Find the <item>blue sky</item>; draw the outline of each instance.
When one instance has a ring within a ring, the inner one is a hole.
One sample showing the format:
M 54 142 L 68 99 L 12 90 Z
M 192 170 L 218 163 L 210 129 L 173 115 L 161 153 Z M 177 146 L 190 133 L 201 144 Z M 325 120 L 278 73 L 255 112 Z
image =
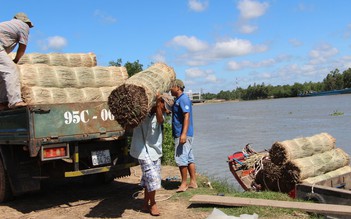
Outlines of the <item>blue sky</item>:
M 283 85 L 287 84 L 322 81 L 326 75 L 337 68 L 342 72 L 351 66 L 351 18 L 350 13 L 351 1 L 343 0 L 268 0 L 264 1 L 252 0 L 102 0 L 70 0 L 50 1 L 46 0 L 20 1 L 7 1 L 1 0 L 0 21 L 10 20 L 16 12 L 25 12 L 35 25 L 31 30 L 27 53 L 50 53 L 54 52 L 71 53 L 95 52 L 99 66 L 107 66 L 110 61 L 116 61 L 119 57 L 125 62 L 138 60 L 146 68 L 152 62 L 162 61 L 174 68 L 178 78 L 184 80 L 187 90 L 217 93 L 222 90 L 231 90 L 237 87 L 247 88 L 248 85 L 259 84 Z

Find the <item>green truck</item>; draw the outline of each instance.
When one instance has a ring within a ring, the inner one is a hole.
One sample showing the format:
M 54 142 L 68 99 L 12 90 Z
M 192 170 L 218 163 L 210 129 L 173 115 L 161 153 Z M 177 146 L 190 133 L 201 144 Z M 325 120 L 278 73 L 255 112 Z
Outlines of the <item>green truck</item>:
M 127 138 L 125 131 L 115 120 L 109 109 L 107 102 L 90 102 L 88 103 L 75 103 L 53 104 L 36 105 L 15 109 L 0 111 L 0 203 L 27 192 L 40 190 L 42 181 L 48 179 L 58 179 L 76 177 L 86 177 L 93 176 L 103 181 L 111 181 L 115 178 L 130 175 L 130 167 L 138 164 L 129 156 Z

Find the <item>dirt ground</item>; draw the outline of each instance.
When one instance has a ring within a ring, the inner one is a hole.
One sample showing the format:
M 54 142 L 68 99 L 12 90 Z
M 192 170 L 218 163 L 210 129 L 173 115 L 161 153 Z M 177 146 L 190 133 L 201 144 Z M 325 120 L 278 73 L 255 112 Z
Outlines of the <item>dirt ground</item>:
M 175 198 L 169 199 L 175 194 L 176 188 L 163 188 L 157 191 L 156 199 L 161 213 L 161 217 L 155 217 L 139 211 L 142 201 L 141 187 L 138 185 L 141 175 L 140 166 L 131 168 L 132 175 L 128 177 L 117 179 L 110 184 L 104 185 L 88 185 L 80 183 L 65 183 L 58 185 L 51 185 L 44 188 L 39 192 L 28 194 L 18 197 L 14 200 L 0 205 L 0 218 L 5 219 L 41 219 L 90 218 L 121 218 L 136 219 L 159 218 L 165 218 L 170 219 L 175 218 L 190 219 L 194 218 L 198 219 L 205 218 L 212 212 L 203 212 L 191 207 L 187 200 Z M 179 176 L 179 171 L 177 167 L 162 166 L 162 179 L 169 177 Z

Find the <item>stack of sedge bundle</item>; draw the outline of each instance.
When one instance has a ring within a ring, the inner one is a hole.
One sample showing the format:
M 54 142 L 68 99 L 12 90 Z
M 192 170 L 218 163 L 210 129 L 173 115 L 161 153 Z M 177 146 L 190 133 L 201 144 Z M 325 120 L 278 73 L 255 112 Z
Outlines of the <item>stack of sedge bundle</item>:
M 29 54 L 24 54 L 18 63 L 19 65 L 28 64 L 46 64 L 52 66 L 57 66 L 78 67 L 93 67 L 97 65 L 96 55 L 93 53 L 50 53 L 46 54 L 38 53 L 27 53 Z M 10 58 L 14 59 L 16 55 L 16 53 L 10 53 Z
M 51 66 L 44 64 L 25 64 L 17 66 L 19 67 L 22 97 L 25 102 L 30 105 L 43 104 L 66 103 L 86 102 L 107 101 L 108 96 L 115 87 L 121 84 L 123 84 L 128 77 L 125 67 L 114 67 L 116 66 L 102 67 L 98 66 L 92 67 L 78 67 L 56 66 Z
M 321 175 L 316 176 L 314 177 L 310 177 L 306 179 L 305 179 L 301 181 L 305 183 L 314 184 L 319 183 L 325 180 L 331 179 L 331 178 L 342 175 L 347 174 L 351 172 L 351 166 L 347 165 L 348 166 L 344 166 L 335 170 L 330 171 Z
M 350 162 L 350 158 L 349 155 L 339 148 L 337 148 L 322 153 L 313 155 L 309 157 L 306 157 L 292 160 L 288 162 L 284 165 L 284 173 L 285 173 L 284 177 L 291 181 L 298 183 L 303 181 L 305 179 L 322 175 L 328 172 L 336 170 L 345 166 L 348 166 Z
M 267 190 L 285 192 L 289 192 L 295 187 L 296 183 L 307 182 L 311 182 L 316 183 L 321 180 L 329 178 L 338 174 L 343 174 L 349 172 L 351 168 L 349 165 L 350 160 L 349 155 L 345 153 L 342 149 L 336 148 L 335 139 L 327 133 L 321 133 L 309 137 L 301 138 L 297 138 L 280 142 L 275 142 L 269 152 L 270 160 L 266 160 L 263 164 L 262 170 L 258 173 L 255 179 L 255 184 L 260 184 L 263 190 Z
M 139 125 L 144 119 L 155 103 L 157 92 L 161 93 L 169 91 L 172 83 L 175 79 L 176 75 L 172 68 L 163 63 L 156 63 L 147 69 L 136 74 L 126 80 L 125 83 L 119 86 L 112 91 L 108 99 L 108 105 L 117 122 L 123 127 L 133 128 Z
M 297 138 L 280 142 L 275 142 L 272 146 L 269 152 L 270 157 L 273 163 L 280 165 L 284 164 L 289 161 L 294 159 L 306 157 L 334 149 L 336 146 L 335 141 L 337 140 L 327 133 L 319 133 L 321 134 L 314 135 L 310 137 Z
M 283 171 L 281 166 L 275 164 L 269 159 L 265 159 L 262 161 L 262 165 L 261 169 L 257 172 L 255 179 L 255 184 L 260 186 L 260 190 L 265 190 L 279 192 L 288 193 L 294 187 L 295 183 L 286 179 Z

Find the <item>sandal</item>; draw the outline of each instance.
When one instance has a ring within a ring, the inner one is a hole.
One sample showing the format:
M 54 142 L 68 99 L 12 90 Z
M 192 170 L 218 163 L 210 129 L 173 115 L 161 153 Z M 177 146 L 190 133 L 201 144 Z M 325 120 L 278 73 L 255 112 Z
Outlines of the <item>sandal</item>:
M 20 102 L 18 102 L 10 106 L 9 108 L 13 109 L 21 107 L 23 107 L 27 106 L 27 103 L 26 103 L 22 101 Z

